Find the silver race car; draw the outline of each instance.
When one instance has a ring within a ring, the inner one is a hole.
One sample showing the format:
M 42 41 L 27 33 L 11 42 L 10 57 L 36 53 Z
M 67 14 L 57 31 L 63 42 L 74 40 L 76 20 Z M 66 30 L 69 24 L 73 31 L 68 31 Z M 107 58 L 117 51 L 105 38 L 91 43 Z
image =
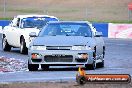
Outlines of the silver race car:
M 35 36 L 37 35 L 34 32 L 30 33 L 30 37 L 35 37 L 36 37 L 34 40 L 32 42 L 29 47 L 28 54 L 29 58 L 28 63 L 28 67 L 29 71 L 33 71 L 38 70 L 40 64 L 42 69 L 46 69 L 50 67 L 48 66 L 80 66 L 80 65 L 89 69 L 95 69 L 97 65 L 103 68 L 104 64 L 105 46 L 103 38 L 100 36 L 102 36 L 102 32 L 97 32 L 95 28 L 92 25 L 92 24 L 86 21 L 57 21 L 55 22 L 48 22 L 46 26 L 43 27 L 43 28 L 37 37 Z

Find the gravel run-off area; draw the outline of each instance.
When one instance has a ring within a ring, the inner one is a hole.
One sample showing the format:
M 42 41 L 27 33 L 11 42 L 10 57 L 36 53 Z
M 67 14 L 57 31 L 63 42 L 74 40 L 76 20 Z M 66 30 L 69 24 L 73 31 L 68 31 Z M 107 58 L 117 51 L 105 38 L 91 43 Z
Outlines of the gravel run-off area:
M 13 72 L 20 71 L 24 71 L 29 70 L 27 68 L 27 64 L 23 61 L 18 59 L 12 58 L 8 58 L 3 56 L 1 57 L 0 58 L 0 73 L 5 72 Z

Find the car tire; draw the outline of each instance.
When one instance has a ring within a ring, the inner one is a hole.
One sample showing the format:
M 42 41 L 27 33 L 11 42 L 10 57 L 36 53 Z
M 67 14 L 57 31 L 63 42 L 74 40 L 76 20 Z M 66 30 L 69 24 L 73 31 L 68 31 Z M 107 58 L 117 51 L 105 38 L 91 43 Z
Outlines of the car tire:
M 49 66 L 47 65 L 42 64 L 41 67 L 43 70 L 48 70 L 49 68 Z
M 27 54 L 28 52 L 28 50 L 26 46 L 25 39 L 23 37 L 20 42 L 20 53 L 23 54 Z
M 103 68 L 104 66 L 104 59 L 103 61 L 97 64 L 98 69 L 99 68 Z
M 98 63 L 97 64 L 98 69 L 99 68 L 103 68 L 104 66 L 104 59 L 103 59 L 105 55 L 105 46 L 103 46 L 103 53 L 102 62 Z
M 96 60 L 94 60 L 92 64 L 87 64 L 85 65 L 86 69 L 91 70 L 95 70 L 96 68 Z
M 3 37 L 2 42 L 2 47 L 3 51 L 10 51 L 11 49 L 11 47 L 8 43 L 6 37 Z
M 103 46 L 103 59 L 105 55 L 105 46 Z
M 29 64 L 29 61 L 28 63 L 28 67 L 29 71 L 37 71 L 39 67 L 39 65 L 37 64 Z

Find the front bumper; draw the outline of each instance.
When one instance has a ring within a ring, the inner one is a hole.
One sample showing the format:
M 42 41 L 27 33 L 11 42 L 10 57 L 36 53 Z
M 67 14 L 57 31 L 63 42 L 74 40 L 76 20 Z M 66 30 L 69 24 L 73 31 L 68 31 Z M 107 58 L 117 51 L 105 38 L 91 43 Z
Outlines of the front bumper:
M 30 50 L 28 54 L 29 58 L 29 64 L 46 64 L 50 66 L 61 66 L 70 65 L 68 66 L 72 65 L 70 66 L 75 65 L 79 65 L 92 64 L 94 60 L 93 56 L 93 52 L 95 51 L 91 50 L 52 50 L 38 51 L 36 50 L 32 51 Z M 85 58 L 80 58 L 77 56 L 81 54 L 88 54 L 88 58 L 84 59 Z M 38 58 L 33 59 L 32 56 L 32 54 L 37 54 L 41 56 Z

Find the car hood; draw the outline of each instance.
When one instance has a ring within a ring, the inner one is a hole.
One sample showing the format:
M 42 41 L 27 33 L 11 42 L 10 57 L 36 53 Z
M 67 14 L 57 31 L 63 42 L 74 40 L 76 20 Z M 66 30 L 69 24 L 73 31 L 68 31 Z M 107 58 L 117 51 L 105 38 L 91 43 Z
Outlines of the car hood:
M 33 41 L 33 45 L 38 45 L 53 46 L 66 46 L 81 45 L 87 45 L 90 41 L 91 43 L 92 38 L 90 37 L 76 36 L 47 36 L 43 37 L 38 37 Z
M 24 29 L 27 33 L 36 32 L 36 34 L 38 34 L 40 30 L 36 28 L 24 28 Z

